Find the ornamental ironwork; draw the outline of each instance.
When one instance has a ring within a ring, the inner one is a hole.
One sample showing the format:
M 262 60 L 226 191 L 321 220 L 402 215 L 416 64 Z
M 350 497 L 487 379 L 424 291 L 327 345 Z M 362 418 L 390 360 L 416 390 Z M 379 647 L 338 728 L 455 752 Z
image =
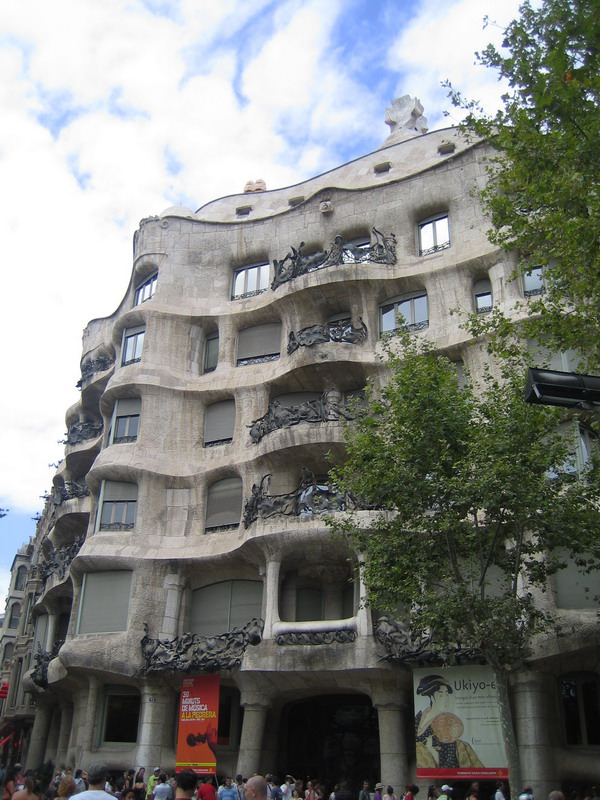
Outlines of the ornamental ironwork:
M 98 437 L 103 429 L 103 422 L 96 422 L 85 421 L 81 422 L 77 422 L 69 426 L 65 439 L 59 443 L 63 444 L 74 445 L 86 440 Z
M 148 624 L 144 623 L 145 634 L 141 641 L 141 647 L 144 663 L 139 672 L 140 676 L 167 671 L 187 672 L 214 672 L 226 669 L 234 669 L 239 667 L 248 645 L 255 646 L 261 642 L 264 625 L 263 619 L 254 618 L 243 626 L 214 636 L 186 633 L 172 639 L 153 639 L 148 634 Z
M 40 565 L 40 574 L 44 583 L 52 574 L 56 573 L 60 581 L 64 578 L 72 561 L 78 553 L 85 539 L 85 535 L 81 535 L 70 544 L 59 548 L 55 548 L 50 540 L 46 539 L 43 546 L 43 557 L 44 559 Z
M 328 342 L 359 344 L 363 343 L 367 337 L 367 328 L 361 318 L 359 326 L 354 326 L 350 318 L 346 318 L 324 324 L 315 324 L 289 333 L 287 352 L 289 356 L 300 347 L 311 347 L 317 344 Z
M 321 513 L 341 511 L 356 506 L 349 496 L 341 492 L 334 487 L 318 482 L 313 472 L 303 467 L 301 480 L 297 488 L 288 493 L 276 495 L 269 494 L 271 474 L 264 475 L 259 485 L 253 484 L 251 497 L 245 502 L 243 518 L 246 529 L 257 519 L 265 519 L 276 515 L 299 516 L 306 516 Z
M 377 641 L 385 648 L 386 655 L 381 659 L 395 663 L 425 665 L 439 665 L 451 663 L 457 664 L 482 660 L 481 652 L 473 648 L 464 648 L 458 644 L 443 651 L 433 647 L 433 638 L 431 634 L 419 633 L 413 635 L 409 623 L 396 620 L 384 615 L 378 618 L 374 626 L 374 634 Z
M 38 649 L 34 656 L 34 664 L 30 674 L 31 679 L 35 684 L 41 688 L 46 688 L 48 685 L 48 667 L 51 660 L 57 656 L 60 649 L 65 642 L 59 639 L 54 645 L 51 651 L 43 650 L 38 644 Z
M 252 443 L 256 444 L 267 434 L 277 429 L 292 427 L 299 424 L 310 423 L 317 423 L 353 419 L 351 408 L 343 402 L 338 402 L 334 390 L 329 390 L 318 397 L 300 403 L 287 406 L 282 405 L 278 399 L 271 401 L 267 413 L 254 421 L 248 426 Z
M 82 388 L 83 384 L 97 373 L 106 371 L 114 365 L 116 359 L 105 356 L 102 356 L 92 359 L 83 364 L 81 372 L 81 377 L 75 386 L 78 388 Z
M 65 481 L 64 486 L 54 486 L 52 492 L 52 501 L 54 505 L 59 506 L 64 502 L 73 499 L 78 499 L 90 495 L 90 491 L 85 482 Z
M 291 631 L 278 634 L 275 638 L 276 644 L 280 646 L 297 645 L 326 645 L 334 643 L 351 643 L 355 641 L 357 637 L 356 631 L 347 629 L 337 630 L 332 630 L 325 631 L 301 631 L 295 632 Z
M 323 268 L 345 264 L 357 264 L 369 262 L 393 265 L 397 263 L 396 250 L 397 241 L 393 233 L 386 235 L 375 228 L 371 228 L 375 240 L 372 244 L 358 245 L 352 242 L 344 243 L 342 235 L 337 235 L 329 250 L 325 251 L 319 251 L 309 254 L 303 253 L 304 241 L 296 248 L 292 246 L 283 259 L 273 261 L 274 269 L 274 278 L 271 284 L 271 289 L 275 290 L 281 285 L 299 276 Z

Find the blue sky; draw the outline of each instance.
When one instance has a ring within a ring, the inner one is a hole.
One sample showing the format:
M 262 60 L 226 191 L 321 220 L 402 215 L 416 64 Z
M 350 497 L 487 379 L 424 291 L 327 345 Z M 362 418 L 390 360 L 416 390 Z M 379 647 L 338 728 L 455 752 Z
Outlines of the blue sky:
M 492 73 L 474 64 L 474 53 L 491 41 L 499 43 L 503 27 L 518 13 L 517 0 L 194 0 L 21 0 L 0 4 L 0 183 L 3 203 L 0 225 L 4 264 L 0 316 L 4 391 L 0 396 L 0 506 L 11 510 L 0 522 L 0 597 L 16 548 L 35 532 L 32 518 L 42 507 L 40 496 L 50 488 L 53 470 L 48 465 L 61 459 L 65 410 L 76 401 L 82 331 L 89 319 L 112 314 L 124 293 L 130 276 L 132 236 L 140 220 L 176 204 L 196 209 L 215 197 L 241 192 L 247 180 L 265 179 L 268 189 L 293 184 L 378 148 L 386 137 L 385 110 L 393 98 L 407 93 L 421 98 L 431 130 L 458 120 L 440 83 L 446 79 L 493 111 L 503 88 Z M 483 29 L 486 14 L 493 22 Z

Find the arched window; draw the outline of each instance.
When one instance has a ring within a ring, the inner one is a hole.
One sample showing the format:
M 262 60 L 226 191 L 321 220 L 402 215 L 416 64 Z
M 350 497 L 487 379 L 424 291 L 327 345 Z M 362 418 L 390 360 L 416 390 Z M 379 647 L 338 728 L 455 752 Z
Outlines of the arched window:
M 232 291 L 232 299 L 241 299 L 254 296 L 266 291 L 269 285 L 270 263 L 261 263 L 242 267 L 234 272 Z
M 18 591 L 23 591 L 25 588 L 28 570 L 26 565 L 20 565 L 17 570 L 14 588 Z
M 475 282 L 473 286 L 473 294 L 475 310 L 477 314 L 487 313 L 492 310 L 493 304 L 493 299 L 491 283 L 489 279 L 485 278 Z
M 421 330 L 429 326 L 428 300 L 426 291 L 421 290 L 415 292 L 390 299 L 380 306 L 380 334 L 391 333 L 398 330 L 407 330 L 412 331 Z
M 203 587 L 192 592 L 191 615 L 191 632 L 206 635 L 213 635 L 226 632 L 237 627 L 241 627 L 255 617 L 260 619 L 262 607 L 262 581 L 233 580 L 218 583 Z
M 11 607 L 8 622 L 8 628 L 12 629 L 16 629 L 19 624 L 21 613 L 21 604 L 17 602 L 14 602 Z
M 242 505 L 242 482 L 240 477 L 231 477 L 217 481 L 208 487 L 207 497 L 205 531 L 221 529 L 225 530 L 237 527 L 240 521 Z
M 240 330 L 238 334 L 237 361 L 237 366 L 243 366 L 275 360 L 279 358 L 281 346 L 281 323 L 268 323 Z
M 596 673 L 587 672 L 565 674 L 559 677 L 558 687 L 561 702 L 565 740 L 567 745 L 600 745 L 600 679 Z
M 233 433 L 235 421 L 235 402 L 232 398 L 209 405 L 206 409 L 204 428 L 204 446 L 207 447 L 230 443 L 233 438 Z

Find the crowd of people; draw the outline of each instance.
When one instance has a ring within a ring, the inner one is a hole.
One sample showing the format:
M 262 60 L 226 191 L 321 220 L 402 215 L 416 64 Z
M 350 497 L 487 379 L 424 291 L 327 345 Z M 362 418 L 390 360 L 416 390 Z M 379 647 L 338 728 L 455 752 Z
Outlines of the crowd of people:
M 75 800 L 415 800 L 420 788 L 410 782 L 397 795 L 392 786 L 376 782 L 372 789 L 370 781 L 364 781 L 360 790 L 350 788 L 347 782 L 341 781 L 329 790 L 319 779 L 297 779 L 288 774 L 281 784 L 274 774 L 256 775 L 247 779 L 240 774 L 234 778 L 227 776 L 219 783 L 215 775 L 200 776 L 189 770 L 176 773 L 155 767 L 148 778 L 144 767 L 116 773 L 103 765 L 90 766 L 87 770 L 64 767 L 46 781 L 35 771 L 23 772 L 21 764 L 0 771 L 0 782 L 2 786 L 2 800 L 68 800 L 75 795 L 79 795 Z M 431 785 L 427 793 L 428 800 L 507 800 L 507 787 L 503 781 L 497 781 L 495 792 L 486 795 L 478 782 L 473 782 L 466 791 L 456 792 L 448 783 L 438 787 Z M 600 800 L 600 793 L 597 786 L 592 786 L 589 792 L 582 794 L 574 791 L 566 799 L 564 793 L 558 790 L 551 792 L 547 800 Z M 517 800 L 534 800 L 532 787 L 525 787 Z

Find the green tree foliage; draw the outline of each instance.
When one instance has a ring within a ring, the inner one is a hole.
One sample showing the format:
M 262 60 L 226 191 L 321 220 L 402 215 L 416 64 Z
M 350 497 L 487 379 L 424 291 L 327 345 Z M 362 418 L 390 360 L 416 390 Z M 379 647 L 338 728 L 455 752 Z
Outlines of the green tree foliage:
M 479 386 L 460 385 L 455 366 L 431 347 L 404 334 L 399 352 L 388 347 L 389 381 L 382 387 L 369 386 L 366 403 L 346 430 L 347 462 L 331 472 L 336 485 L 374 511 L 359 510 L 331 517 L 327 523 L 363 554 L 362 573 L 370 605 L 408 620 L 414 640 L 431 636 L 430 648 L 449 664 L 458 648 L 480 652 L 496 673 L 513 792 L 520 789 L 519 759 L 512 728 L 506 674 L 520 667 L 530 654 L 532 637 L 554 623 L 539 601 L 548 588 L 548 577 L 572 558 L 586 570 L 597 569 L 600 559 L 597 465 L 590 463 L 584 471 L 574 470 L 575 426 L 571 436 L 559 432 L 560 410 L 523 402 L 523 366 L 505 362 L 500 378 L 486 371 Z
M 408 609 L 414 633 L 432 632 L 435 648 L 449 654 L 457 644 L 480 651 L 495 669 L 506 670 L 518 667 L 528 655 L 532 636 L 550 622 L 536 601 L 536 592 L 546 592 L 548 576 L 563 563 L 555 555 L 566 553 L 592 568 L 600 557 L 600 518 L 595 505 L 599 495 L 594 464 L 581 472 L 574 468 L 576 425 L 570 427 L 570 435 L 558 432 L 559 409 L 524 404 L 522 371 L 505 365 L 504 375 L 498 378 L 486 371 L 480 386 L 460 385 L 454 365 L 428 345 L 405 337 L 401 353 L 388 351 L 389 382 L 380 389 L 370 388 L 368 402 L 346 431 L 347 461 L 333 472 L 336 484 L 379 512 L 356 511 L 342 520 L 335 516 L 329 524 L 348 537 L 365 556 L 363 574 L 370 603 L 379 610 Z
M 468 108 L 465 128 L 487 139 L 498 153 L 489 166 L 490 180 L 481 197 L 492 224 L 489 240 L 519 254 L 523 271 L 542 264 L 544 273 L 545 293 L 527 303 L 526 335 L 545 338 L 555 351 L 576 347 L 591 367 L 600 365 L 600 147 L 600 13 L 597 5 L 586 0 L 548 0 L 532 5 L 528 0 L 520 7 L 520 16 L 505 29 L 502 50 L 491 45 L 478 55 L 480 62 L 496 72 L 510 84 L 500 110 L 493 116 L 484 115 L 475 102 L 467 102 L 458 92 L 450 91 L 455 104 Z M 506 324 L 495 315 L 483 325 L 480 317 L 475 332 L 506 331 Z

